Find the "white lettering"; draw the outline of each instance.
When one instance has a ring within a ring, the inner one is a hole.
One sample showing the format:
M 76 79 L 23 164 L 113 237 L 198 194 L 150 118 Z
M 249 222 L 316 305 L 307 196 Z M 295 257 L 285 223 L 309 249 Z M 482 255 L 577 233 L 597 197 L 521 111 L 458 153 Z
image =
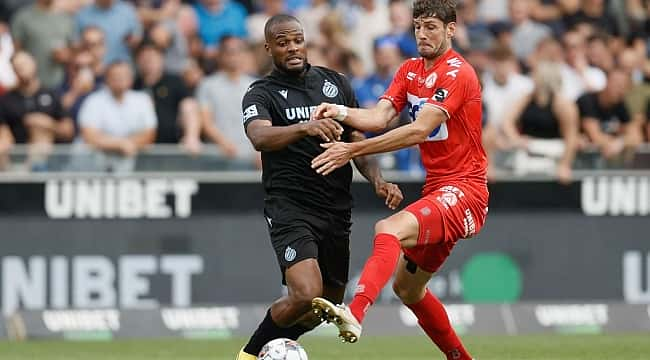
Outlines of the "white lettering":
M 171 303 L 175 306 L 189 306 L 191 303 L 191 275 L 203 272 L 203 259 L 197 255 L 168 255 L 161 258 L 161 271 L 162 273 L 171 275 L 172 287 Z
M 46 182 L 45 191 L 45 207 L 47 215 L 51 218 L 57 219 L 60 218 L 68 218 L 72 216 L 73 212 L 73 197 L 72 193 L 73 189 L 71 180 L 63 180 L 59 186 L 59 181 L 51 180 Z
M 614 216 L 625 216 L 646 215 L 650 214 L 650 178 L 646 177 L 625 177 L 617 176 L 612 178 L 604 177 L 587 177 L 583 179 L 581 189 L 581 204 L 583 211 L 586 215 L 595 216 L 611 215 Z
M 151 218 L 190 217 L 192 210 L 192 196 L 198 192 L 198 184 L 195 180 L 187 179 L 148 179 L 144 180 L 132 179 L 83 179 L 79 180 L 52 180 L 47 182 L 45 188 L 45 211 L 50 218 L 59 219 L 76 217 L 81 218 Z M 166 202 L 169 194 L 173 195 L 174 209 Z
M 102 195 L 101 183 L 99 179 L 95 179 L 93 180 L 78 180 L 76 185 L 75 204 L 75 212 L 79 218 L 84 218 L 89 217 L 95 219 L 101 217 L 102 209 L 101 211 Z
M 146 187 L 146 195 L 145 199 L 146 203 L 146 213 L 148 218 L 167 218 L 171 217 L 171 210 L 165 203 L 165 195 L 168 190 L 168 182 L 164 180 L 150 180 Z
M 643 283 L 643 272 L 644 268 L 643 263 L 643 254 L 639 251 L 626 251 L 623 255 L 623 295 L 626 302 L 635 304 L 646 303 L 650 303 L 650 252 L 646 254 L 645 275 L 646 284 Z
M 69 288 L 68 285 L 68 262 L 66 258 L 62 256 L 56 256 L 51 259 L 50 264 L 50 303 L 52 307 L 57 309 L 66 308 L 69 302 L 68 295 Z
M 3 258 L 2 269 L 2 298 L 4 314 L 9 315 L 22 304 L 25 309 L 40 309 L 45 307 L 46 299 L 46 272 L 45 259 L 40 256 L 36 256 L 28 258 L 28 270 L 21 258 L 13 256 Z
M 79 310 L 77 311 L 44 311 L 42 315 L 42 319 L 48 330 L 53 332 L 70 331 L 116 331 L 120 329 L 120 319 L 118 310 Z
M 140 297 L 148 294 L 150 290 L 150 284 L 149 279 L 142 275 L 154 275 L 157 267 L 156 260 L 153 256 L 137 255 L 131 256 L 124 256 L 119 259 L 120 264 L 119 268 L 120 278 L 119 285 L 120 301 L 120 305 L 124 307 L 140 309 L 145 308 L 153 308 L 158 305 L 157 301 L 153 299 L 141 299 Z
M 73 279 L 75 286 L 73 293 L 73 302 L 75 307 L 84 308 L 97 308 L 114 306 L 116 299 L 115 289 L 113 284 L 115 280 L 115 271 L 113 266 L 109 259 L 103 256 L 78 256 L 73 259 Z
M 176 309 L 162 309 L 161 314 L 163 322 L 168 329 L 173 331 L 182 330 L 210 330 L 235 329 L 240 327 L 239 317 L 240 311 L 235 307 L 214 307 L 210 308 Z
M 608 306 L 604 304 L 577 304 L 573 305 L 540 305 L 535 307 L 535 315 L 538 321 L 541 325 L 546 327 L 553 326 L 572 326 L 595 325 L 606 325 L 608 322 Z
M 173 181 L 172 186 L 173 192 L 175 196 L 175 208 L 176 216 L 180 218 L 186 218 L 190 216 L 192 208 L 191 204 L 191 197 L 198 192 L 198 185 L 196 181 L 192 180 L 181 180 L 183 179 Z

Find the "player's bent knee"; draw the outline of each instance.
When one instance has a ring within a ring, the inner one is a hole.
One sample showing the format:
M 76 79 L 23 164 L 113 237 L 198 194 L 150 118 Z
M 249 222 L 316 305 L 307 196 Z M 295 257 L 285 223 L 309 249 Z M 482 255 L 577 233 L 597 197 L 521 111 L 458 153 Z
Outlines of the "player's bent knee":
M 385 219 L 383 219 L 378 221 L 375 225 L 375 234 L 389 234 L 393 235 L 397 237 L 398 236 L 397 225 L 394 221 L 389 218 Z
M 375 234 L 390 234 L 395 236 L 402 244 L 404 247 L 404 241 L 411 241 L 409 240 L 417 241 L 419 226 L 417 220 L 414 215 L 406 212 L 401 212 L 388 218 L 380 220 L 375 224 Z

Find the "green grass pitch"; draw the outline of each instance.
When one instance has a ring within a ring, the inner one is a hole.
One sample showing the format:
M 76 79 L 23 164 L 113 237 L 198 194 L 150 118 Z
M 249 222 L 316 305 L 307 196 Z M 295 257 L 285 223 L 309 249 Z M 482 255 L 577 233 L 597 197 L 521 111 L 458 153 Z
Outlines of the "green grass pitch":
M 175 340 L 118 340 L 110 342 L 32 341 L 20 343 L 10 342 L 0 342 L 0 359 L 5 360 L 167 360 L 233 360 L 236 352 L 246 339 L 218 340 Z M 615 335 L 547 335 L 525 336 L 464 336 L 465 343 L 478 360 L 611 360 L 615 359 L 636 360 L 650 360 L 650 333 L 645 334 Z M 356 344 L 340 344 L 335 338 L 311 336 L 301 340 L 308 353 L 311 360 L 430 360 L 443 358 L 425 337 L 366 337 Z

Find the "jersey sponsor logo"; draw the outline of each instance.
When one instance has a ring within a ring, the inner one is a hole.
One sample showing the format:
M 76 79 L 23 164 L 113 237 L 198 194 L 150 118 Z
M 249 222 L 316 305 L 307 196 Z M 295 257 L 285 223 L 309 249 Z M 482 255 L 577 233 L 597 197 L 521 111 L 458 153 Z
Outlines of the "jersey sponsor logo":
M 408 72 L 406 76 L 407 80 L 412 81 L 417 76 L 416 73 L 412 72 Z
M 322 91 L 325 96 L 329 98 L 332 98 L 337 96 L 339 91 L 337 86 L 327 80 L 326 79 L 323 85 L 322 90 Z
M 278 92 L 283 98 L 287 99 L 288 95 L 288 90 L 286 89 L 282 89 L 284 90 L 278 90 Z
M 290 262 L 294 260 L 295 259 L 297 255 L 297 251 L 289 246 L 288 245 L 285 251 L 285 255 L 284 256 L 286 261 Z
M 414 122 L 420 110 L 428 100 L 427 98 L 420 98 L 407 92 L 408 111 L 411 119 Z M 432 133 L 427 137 L 426 141 L 442 141 L 448 139 L 448 129 L 446 123 L 442 123 L 442 124 L 432 131 Z
M 464 228 L 464 233 L 463 238 L 468 238 L 473 236 L 476 232 L 476 224 L 473 216 L 470 209 L 468 208 L 466 209 L 465 210 L 465 216 L 463 220 Z
M 243 113 L 243 117 L 244 121 L 246 121 L 255 116 L 258 116 L 259 114 L 256 105 L 250 105 L 245 109 Z
M 458 199 L 463 198 L 464 194 L 459 188 L 452 186 L 444 186 L 439 189 L 442 193 L 435 199 L 438 201 L 447 209 L 454 206 L 458 203 Z
M 298 107 L 289 108 L 285 109 L 285 114 L 288 120 L 309 121 L 311 113 L 315 110 L 317 106 L 302 106 Z
M 456 57 L 453 58 L 448 60 L 447 59 L 447 64 L 451 67 L 456 68 L 452 70 L 451 70 L 446 73 L 446 75 L 453 77 L 455 79 L 459 70 L 460 66 L 464 63 L 461 60 Z
M 437 74 L 434 72 L 433 72 L 426 78 L 425 82 L 425 86 L 428 88 L 433 88 L 437 79 Z
M 437 89 L 436 89 L 432 98 L 436 101 L 439 102 L 444 102 L 448 95 L 448 90 L 443 88 L 439 88 Z

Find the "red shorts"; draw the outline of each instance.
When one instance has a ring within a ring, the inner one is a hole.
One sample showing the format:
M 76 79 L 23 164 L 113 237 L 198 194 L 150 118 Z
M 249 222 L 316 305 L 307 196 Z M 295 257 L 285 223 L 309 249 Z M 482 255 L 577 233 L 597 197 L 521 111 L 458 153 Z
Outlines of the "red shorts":
M 405 210 L 411 213 L 417 218 L 419 226 L 419 233 L 416 247 L 403 249 L 405 256 L 423 270 L 432 273 L 436 272 L 442 265 L 459 239 L 470 238 L 479 232 L 485 221 L 487 214 L 488 193 L 486 186 L 478 186 L 465 183 L 460 186 L 443 186 L 427 194 L 417 201 L 409 205 Z

